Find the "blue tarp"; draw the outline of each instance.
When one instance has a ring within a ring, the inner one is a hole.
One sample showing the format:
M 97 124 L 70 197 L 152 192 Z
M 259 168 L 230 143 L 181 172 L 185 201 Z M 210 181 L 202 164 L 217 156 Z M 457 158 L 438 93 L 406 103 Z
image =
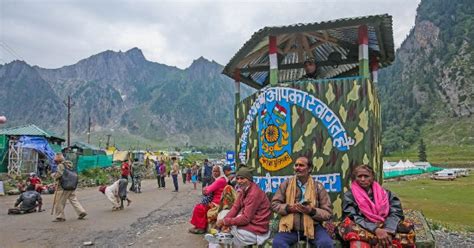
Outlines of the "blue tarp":
M 48 159 L 51 166 L 51 170 L 52 172 L 56 172 L 57 168 L 57 166 L 55 162 L 54 163 L 55 152 L 50 145 L 46 139 L 47 138 L 35 136 L 21 136 L 19 140 L 19 144 L 24 148 L 28 148 L 33 149 L 45 155 Z

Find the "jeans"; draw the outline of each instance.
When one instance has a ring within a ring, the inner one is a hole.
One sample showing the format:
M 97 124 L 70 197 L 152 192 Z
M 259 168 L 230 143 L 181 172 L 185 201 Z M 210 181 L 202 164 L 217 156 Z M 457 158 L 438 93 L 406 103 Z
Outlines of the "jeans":
M 298 240 L 306 240 L 306 238 L 301 230 L 301 232 L 291 231 L 293 232 L 279 232 L 275 234 L 273 241 L 273 248 L 288 248 L 294 244 L 298 242 Z M 325 229 L 318 223 L 315 227 L 315 239 L 309 239 L 308 242 L 314 246 L 320 248 L 330 248 L 334 247 L 333 241 Z M 299 235 L 299 239 L 298 238 Z
M 175 190 L 176 191 L 178 191 L 178 175 L 172 175 L 173 182 Z
M 160 180 L 161 184 L 161 187 L 164 188 L 165 188 L 165 176 L 161 176 Z

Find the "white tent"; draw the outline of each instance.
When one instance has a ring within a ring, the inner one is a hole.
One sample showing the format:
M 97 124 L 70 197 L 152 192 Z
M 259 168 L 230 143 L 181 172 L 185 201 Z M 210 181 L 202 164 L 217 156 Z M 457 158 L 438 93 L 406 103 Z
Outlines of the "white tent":
M 416 167 L 411 161 L 407 159 L 404 164 L 406 168 L 412 168 Z
M 405 169 L 406 166 L 405 165 L 403 161 L 401 159 L 399 162 L 392 167 L 392 169 Z
M 393 168 L 392 167 L 392 166 L 389 162 L 385 160 L 383 163 L 383 168 L 384 170 L 389 169 Z

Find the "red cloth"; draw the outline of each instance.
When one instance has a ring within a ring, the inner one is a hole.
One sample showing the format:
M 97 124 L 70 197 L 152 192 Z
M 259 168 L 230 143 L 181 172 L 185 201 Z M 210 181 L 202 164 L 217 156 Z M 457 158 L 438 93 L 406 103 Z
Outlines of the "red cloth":
M 269 224 L 271 213 L 270 202 L 265 194 L 255 183 L 251 182 L 248 189 L 240 193 L 239 194 L 230 211 L 224 219 L 224 224 L 227 226 L 235 226 L 253 233 L 264 234 L 269 231 Z
M 207 212 L 209 209 L 209 207 L 203 204 L 197 204 L 194 208 L 191 220 L 191 224 L 195 226 L 195 228 L 200 229 L 204 229 L 204 231 L 207 227 L 208 222 L 207 219 Z
M 40 184 L 42 183 L 40 178 L 36 177 L 29 177 L 28 179 L 29 183 L 33 185 Z
M 360 210 L 365 217 L 371 222 L 376 223 L 380 222 L 384 222 L 389 213 L 389 201 L 388 196 L 385 190 L 378 183 L 374 181 L 372 184 L 372 189 L 374 201 L 372 201 L 365 190 L 356 182 L 352 183 L 351 188 L 352 193 L 357 204 Z
M 121 171 L 121 175 L 124 176 L 129 176 L 130 174 L 130 167 L 128 163 L 127 162 L 123 162 L 122 164 Z
M 222 194 L 224 189 L 227 184 L 227 181 L 225 177 L 219 177 L 219 178 L 215 180 L 212 184 L 207 187 L 205 187 L 205 195 L 213 194 L 213 197 L 212 202 L 218 205 L 219 205 Z

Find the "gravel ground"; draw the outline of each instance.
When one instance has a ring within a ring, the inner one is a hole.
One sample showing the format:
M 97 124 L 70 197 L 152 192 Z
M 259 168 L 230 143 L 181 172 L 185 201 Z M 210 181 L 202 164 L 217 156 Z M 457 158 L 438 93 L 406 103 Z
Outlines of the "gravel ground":
M 432 232 L 435 238 L 436 242 L 436 246 L 441 248 L 448 247 L 470 248 L 474 248 L 474 233 L 449 232 L 444 230 L 434 230 Z

